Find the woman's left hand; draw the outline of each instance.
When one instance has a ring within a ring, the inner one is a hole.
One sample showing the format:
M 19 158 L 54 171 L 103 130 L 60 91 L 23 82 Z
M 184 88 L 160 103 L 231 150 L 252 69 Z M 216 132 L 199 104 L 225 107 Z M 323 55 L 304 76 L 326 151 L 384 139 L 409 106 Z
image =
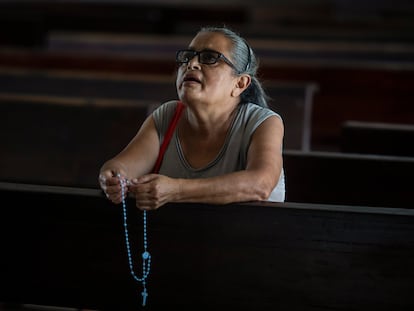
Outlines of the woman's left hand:
M 178 187 L 175 179 L 163 175 L 155 174 L 148 174 L 132 180 L 128 190 L 133 193 L 136 199 L 136 206 L 141 210 L 154 210 L 167 203 L 173 201 L 175 196 L 176 196 Z

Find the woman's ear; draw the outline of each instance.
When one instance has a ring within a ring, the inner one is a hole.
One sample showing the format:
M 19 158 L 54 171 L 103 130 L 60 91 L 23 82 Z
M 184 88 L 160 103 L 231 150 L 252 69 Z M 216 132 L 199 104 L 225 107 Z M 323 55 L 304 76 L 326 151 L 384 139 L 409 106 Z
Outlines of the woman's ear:
M 236 84 L 231 94 L 232 96 L 237 97 L 249 86 L 251 82 L 251 78 L 250 75 L 245 74 L 240 76 L 237 79 Z

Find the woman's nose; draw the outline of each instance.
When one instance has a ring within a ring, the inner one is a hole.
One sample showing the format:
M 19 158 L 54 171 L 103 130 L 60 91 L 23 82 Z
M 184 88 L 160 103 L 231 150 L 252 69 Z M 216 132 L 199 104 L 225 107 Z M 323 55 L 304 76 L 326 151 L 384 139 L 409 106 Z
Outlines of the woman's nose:
M 195 55 L 192 59 L 191 58 L 187 64 L 187 69 L 198 69 L 200 68 L 200 64 L 198 60 L 198 55 Z

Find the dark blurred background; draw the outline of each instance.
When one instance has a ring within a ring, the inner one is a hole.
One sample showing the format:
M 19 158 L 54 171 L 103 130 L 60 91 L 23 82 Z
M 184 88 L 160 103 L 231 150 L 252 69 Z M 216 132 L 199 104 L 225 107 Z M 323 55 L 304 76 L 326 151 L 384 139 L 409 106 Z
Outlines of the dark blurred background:
M 174 85 L 175 51 L 186 46 L 199 28 L 208 25 L 227 25 L 247 39 L 259 57 L 261 64 L 259 75 L 272 99 L 269 105 L 283 116 L 286 126 L 285 149 L 295 149 L 303 151 L 343 151 L 345 128 L 351 121 L 410 128 L 414 122 L 414 1 L 405 0 L 286 0 L 180 1 L 97 0 L 93 1 L 0 1 L 0 98 L 3 120 L 1 138 L 5 143 L 2 158 L 24 161 L 28 153 L 34 158 L 43 159 L 45 150 L 52 149 L 47 164 L 51 166 L 64 153 L 80 157 L 67 168 L 71 172 L 86 164 L 78 164 L 90 157 L 89 167 L 95 170 L 102 160 L 112 155 L 128 142 L 145 116 L 160 103 L 176 97 Z M 14 173 L 6 165 L 0 168 L 6 177 Z

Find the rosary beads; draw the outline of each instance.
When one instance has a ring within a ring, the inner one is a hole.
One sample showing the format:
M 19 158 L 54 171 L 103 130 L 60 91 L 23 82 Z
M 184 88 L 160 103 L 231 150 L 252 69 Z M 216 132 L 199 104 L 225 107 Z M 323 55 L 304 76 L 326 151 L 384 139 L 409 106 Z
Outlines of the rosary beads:
M 146 285 L 146 281 L 148 277 L 150 270 L 151 260 L 151 256 L 147 249 L 148 244 L 147 235 L 147 219 L 145 209 L 143 212 L 143 244 L 144 250 L 142 254 L 142 276 L 140 279 L 135 273 L 133 267 L 133 262 L 130 247 L 128 231 L 127 220 L 126 195 L 126 190 L 127 180 L 119 174 L 116 176 L 119 178 L 121 185 L 122 202 L 123 210 L 124 228 L 126 245 L 129 264 L 130 272 L 133 278 L 138 282 L 142 283 L 142 293 L 141 291 L 142 299 L 142 306 L 145 306 L 148 295 Z

